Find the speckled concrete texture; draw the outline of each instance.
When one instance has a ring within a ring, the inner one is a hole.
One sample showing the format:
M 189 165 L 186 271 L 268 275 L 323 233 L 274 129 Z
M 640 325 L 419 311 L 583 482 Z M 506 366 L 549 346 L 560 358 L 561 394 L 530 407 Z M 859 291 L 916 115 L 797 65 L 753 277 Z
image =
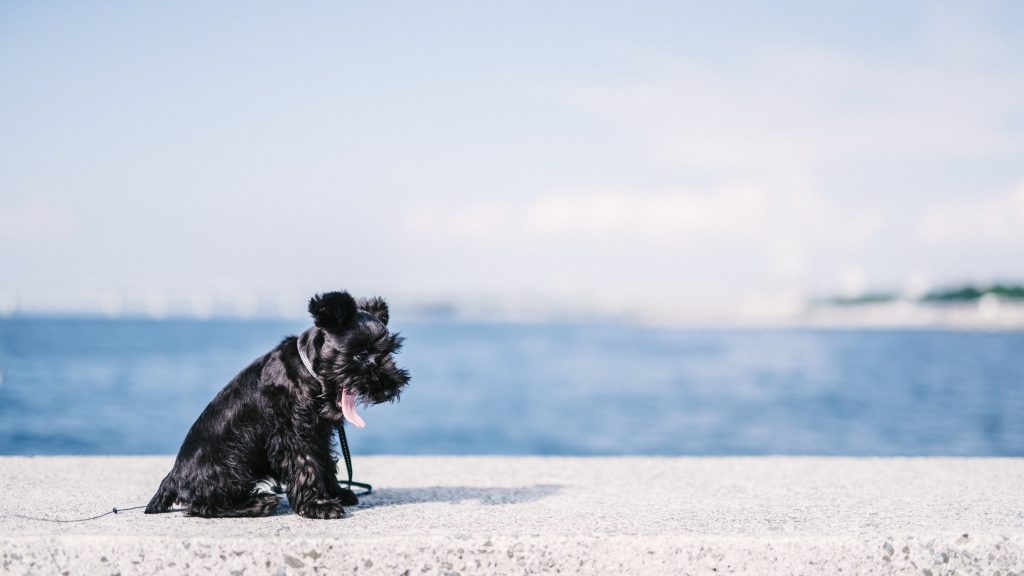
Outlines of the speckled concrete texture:
M 355 457 L 356 479 L 374 483 L 376 490 L 339 521 L 316 521 L 299 518 L 284 504 L 276 516 L 257 519 L 196 519 L 177 512 L 150 517 L 135 510 L 80 523 L 54 523 L 17 517 L 76 518 L 145 503 L 172 462 L 170 457 L 0 457 L 0 573 L 21 574 L 464 574 L 540 573 L 599 574 L 991 574 L 1024 576 L 1024 459 L 690 458 Z

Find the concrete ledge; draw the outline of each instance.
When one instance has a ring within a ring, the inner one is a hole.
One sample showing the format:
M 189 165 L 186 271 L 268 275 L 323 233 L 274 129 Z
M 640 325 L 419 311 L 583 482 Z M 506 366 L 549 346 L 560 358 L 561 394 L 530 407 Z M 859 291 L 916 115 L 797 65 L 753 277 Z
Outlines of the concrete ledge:
M 60 524 L 19 518 L 14 515 L 75 519 L 145 502 L 173 461 L 170 457 L 0 458 L 0 574 L 169 574 L 192 573 L 254 574 L 351 573 L 368 574 L 615 573 L 648 574 L 995 574 L 1024 576 L 1024 459 L 685 458 L 394 457 L 355 457 L 357 479 L 372 482 L 377 490 L 340 521 L 311 521 L 295 516 L 285 505 L 275 517 L 240 520 L 204 520 L 173 513 L 149 517 L 136 510 L 87 522 Z

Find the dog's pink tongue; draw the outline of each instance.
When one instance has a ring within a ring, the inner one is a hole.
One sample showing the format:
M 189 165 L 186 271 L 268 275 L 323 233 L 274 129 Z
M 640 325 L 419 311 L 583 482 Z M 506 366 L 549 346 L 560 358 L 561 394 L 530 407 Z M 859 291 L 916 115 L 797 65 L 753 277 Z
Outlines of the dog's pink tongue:
M 341 406 L 343 417 L 349 422 L 359 428 L 364 428 L 365 423 L 355 409 L 355 395 L 351 394 L 344 390 L 343 389 L 341 400 Z

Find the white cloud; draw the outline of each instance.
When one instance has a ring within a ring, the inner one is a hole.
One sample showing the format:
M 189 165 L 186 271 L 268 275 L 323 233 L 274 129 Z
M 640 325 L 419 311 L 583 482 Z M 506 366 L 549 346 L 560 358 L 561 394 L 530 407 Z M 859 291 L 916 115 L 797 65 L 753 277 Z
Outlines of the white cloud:
M 799 299 L 812 245 L 822 218 L 818 202 L 806 202 L 800 194 L 779 194 L 748 186 L 733 186 L 704 191 L 596 190 L 555 191 L 517 200 L 485 199 L 455 207 L 417 206 L 401 229 L 411 245 L 419 238 L 418 251 L 431 265 L 431 272 L 463 286 L 510 295 L 523 290 L 553 297 L 583 298 L 607 307 L 622 307 L 637 298 L 656 297 L 677 302 L 721 294 L 734 306 L 737 298 Z
M 554 194 L 542 197 L 525 207 L 523 218 L 527 232 L 548 235 L 575 235 L 623 237 L 669 245 L 697 237 L 713 237 L 723 234 L 740 234 L 756 228 L 772 199 L 765 191 L 747 187 L 732 187 L 710 193 L 690 192 L 645 194 L 605 190 L 592 193 Z
M 676 248 L 696 240 L 738 238 L 761 239 L 761 233 L 778 225 L 790 225 L 812 221 L 820 207 L 796 194 L 780 194 L 749 186 L 727 186 L 723 188 L 705 191 L 691 190 L 666 191 L 602 189 L 596 190 L 555 191 L 519 199 L 483 199 L 454 206 L 420 205 L 412 210 L 404 227 L 412 235 L 444 236 L 457 240 L 494 241 L 512 246 L 530 239 L 541 241 L 574 238 L 587 242 L 637 242 Z
M 19 204 L 0 206 L 0 239 L 10 242 L 21 243 L 28 243 L 40 241 L 50 242 L 67 240 L 75 233 L 76 229 L 74 218 L 70 211 L 64 206 L 28 202 Z
M 928 249 L 960 249 L 967 247 L 976 250 L 991 248 L 1002 250 L 1020 250 L 1024 255 L 1024 179 L 1008 190 L 968 197 L 958 197 L 940 200 L 932 203 L 924 210 L 914 225 L 914 238 Z

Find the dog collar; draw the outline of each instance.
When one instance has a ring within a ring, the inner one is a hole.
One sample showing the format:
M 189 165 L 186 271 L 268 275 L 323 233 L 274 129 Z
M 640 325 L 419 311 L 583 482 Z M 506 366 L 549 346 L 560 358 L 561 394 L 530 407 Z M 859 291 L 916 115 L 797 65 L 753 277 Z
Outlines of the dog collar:
M 319 383 L 323 384 L 323 380 L 316 374 L 310 361 L 302 348 L 301 343 L 301 337 L 297 339 L 297 348 L 298 354 L 302 363 L 307 370 Z

